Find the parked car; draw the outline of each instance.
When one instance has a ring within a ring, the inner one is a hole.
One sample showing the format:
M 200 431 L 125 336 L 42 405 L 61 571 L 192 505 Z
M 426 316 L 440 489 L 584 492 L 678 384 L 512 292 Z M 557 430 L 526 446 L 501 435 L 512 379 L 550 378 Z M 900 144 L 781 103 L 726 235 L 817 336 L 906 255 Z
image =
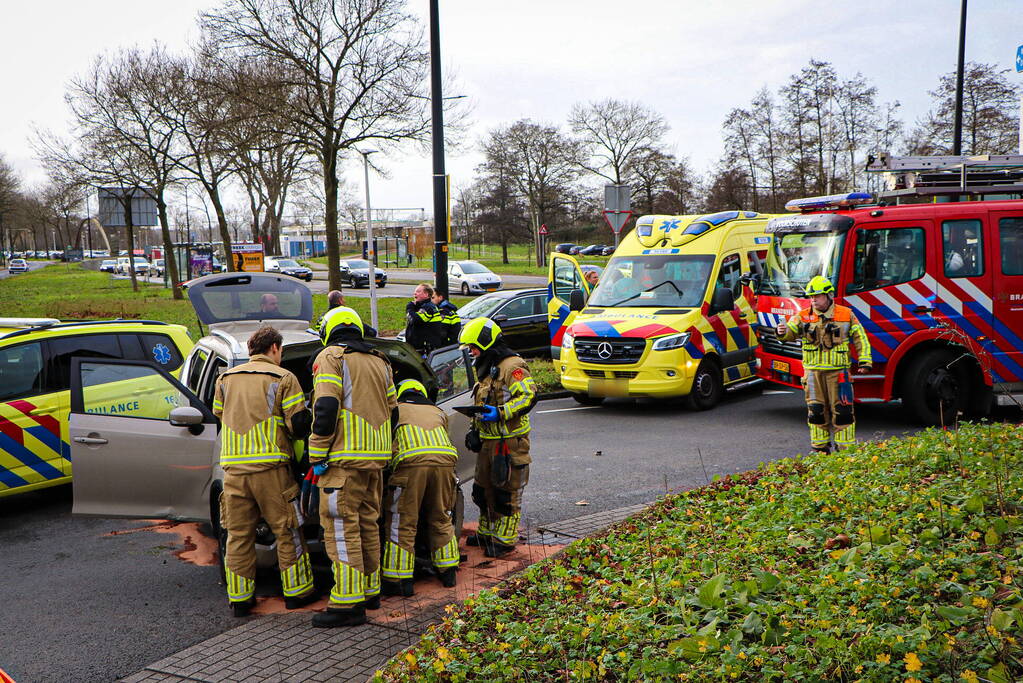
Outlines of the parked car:
M 579 250 L 579 254 L 582 255 L 592 256 L 593 255 L 602 255 L 604 251 L 607 247 L 607 245 L 597 244 L 592 244 Z
M 368 260 L 362 259 L 350 259 L 341 263 L 343 264 L 340 274 L 342 282 L 356 288 L 369 286 L 369 272 L 370 264 Z M 374 270 L 376 283 L 377 287 L 382 288 L 386 286 L 387 280 L 387 273 L 382 269 L 377 266 Z
M 502 289 L 502 281 L 500 277 L 481 264 L 475 261 L 468 260 L 466 261 L 456 261 L 449 264 L 448 269 L 448 282 L 450 291 L 459 291 L 466 296 L 472 294 L 496 291 Z
M 144 257 L 138 256 L 134 256 L 134 269 L 137 275 L 141 274 L 145 275 L 149 273 L 150 264 Z M 130 272 L 129 259 L 126 255 L 117 259 L 116 272 L 127 276 Z
M 293 259 L 277 256 L 269 256 L 264 258 L 264 268 L 266 272 L 280 273 L 310 282 L 312 279 L 312 273 L 311 269 L 301 265 Z
M 606 256 L 612 255 L 614 252 L 616 248 L 613 246 L 605 246 L 601 253 L 601 255 Z
M 10 259 L 8 266 L 8 272 L 12 274 L 15 273 L 28 272 L 29 268 L 26 260 L 20 258 Z
M 155 272 L 158 277 L 163 277 L 165 272 L 165 259 L 161 258 L 157 259 L 153 262 L 153 268 Z
M 100 272 L 105 272 L 112 273 L 116 272 L 117 268 L 117 261 L 114 259 L 106 259 L 101 262 L 99 269 Z
M 500 326 L 506 344 L 514 350 L 524 355 L 550 356 L 550 336 L 547 317 L 547 295 L 545 287 L 532 289 L 508 290 L 486 294 L 463 305 L 458 311 L 463 324 L 476 317 L 488 317 Z
M 313 312 L 312 295 L 308 287 L 280 274 L 250 273 L 213 274 L 193 281 L 187 291 L 198 318 L 210 332 L 198 341 L 183 363 L 179 380 L 150 362 L 97 358 L 74 359 L 71 371 L 70 455 L 75 469 L 73 513 L 93 516 L 166 519 L 209 522 L 223 545 L 227 538 L 220 525 L 220 501 L 224 473 L 219 463 L 220 428 L 211 410 L 217 379 L 223 371 L 247 361 L 246 339 L 269 318 L 284 337 L 282 366 L 296 374 L 306 394 L 313 392 L 308 358 L 322 349 L 321 340 L 310 327 Z M 463 502 L 460 484 L 473 478 L 476 456 L 463 445 L 469 419 L 453 409 L 471 403 L 469 392 L 475 381 L 470 354 L 456 345 L 433 352 L 425 362 L 410 345 L 396 340 L 369 338 L 369 343 L 388 357 L 396 382 L 410 378 L 420 380 L 448 416 L 448 430 L 459 454 L 455 469 L 459 485 L 450 514 L 456 528 L 461 529 Z M 91 392 L 101 391 L 123 377 L 146 377 L 152 389 L 175 395 L 175 400 L 146 415 L 118 416 L 91 411 Z M 275 563 L 275 538 L 264 525 L 257 527 L 257 562 L 263 567 Z M 273 315 L 260 309 L 265 294 L 274 294 L 278 304 Z M 306 538 L 318 539 L 315 516 Z
M 573 243 L 560 243 L 555 246 L 554 251 L 557 253 L 570 254 L 572 248 L 579 246 Z

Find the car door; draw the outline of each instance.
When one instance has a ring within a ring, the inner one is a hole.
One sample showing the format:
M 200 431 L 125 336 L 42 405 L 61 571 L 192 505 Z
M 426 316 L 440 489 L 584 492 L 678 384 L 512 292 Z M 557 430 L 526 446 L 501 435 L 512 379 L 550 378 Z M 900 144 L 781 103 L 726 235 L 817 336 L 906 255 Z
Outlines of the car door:
M 549 341 L 552 358 L 560 358 L 562 338 L 565 330 L 575 318 L 577 311 L 571 311 L 569 306 L 572 291 L 577 289 L 582 291 L 585 299 L 589 298 L 590 288 L 577 261 L 573 256 L 565 254 L 552 254 L 549 269 L 547 300 L 547 313 Z
M 448 282 L 449 290 L 453 289 L 457 291 L 460 287 L 462 282 L 461 278 L 462 274 L 461 268 L 455 264 L 451 264 L 448 269 Z
M 739 251 L 733 251 L 722 256 L 710 301 L 718 290 L 727 290 L 733 295 L 733 307 L 727 310 L 708 310 L 708 320 L 719 343 L 714 345 L 720 355 L 724 371 L 724 379 L 725 383 L 749 377 L 755 371 L 753 366 L 755 346 L 751 341 L 750 324 L 754 314 L 751 306 L 741 296 L 741 277 L 743 273 L 741 257 Z
M 201 401 L 170 374 L 149 362 L 91 358 L 74 358 L 71 365 L 71 409 L 69 429 L 75 472 L 73 513 L 81 515 L 202 521 L 209 520 L 208 490 L 212 481 L 218 448 L 217 420 Z M 171 411 L 180 406 L 191 406 L 202 414 L 202 424 L 176 427 L 170 420 Z
M 439 389 L 435 403 L 446 413 L 448 420 L 448 433 L 459 454 L 456 471 L 459 481 L 464 482 L 473 479 L 477 454 L 467 449 L 465 445 L 465 436 L 471 426 L 469 418 L 455 410 L 454 406 L 467 406 L 473 404 L 470 391 L 476 382 L 469 351 L 454 345 L 432 352 L 426 360 L 436 376 Z
M 534 301 L 532 296 L 517 296 L 507 301 L 491 316 L 492 320 L 500 326 L 507 345 L 515 351 L 522 352 L 530 350 L 532 340 L 531 335 L 535 323 L 534 308 Z

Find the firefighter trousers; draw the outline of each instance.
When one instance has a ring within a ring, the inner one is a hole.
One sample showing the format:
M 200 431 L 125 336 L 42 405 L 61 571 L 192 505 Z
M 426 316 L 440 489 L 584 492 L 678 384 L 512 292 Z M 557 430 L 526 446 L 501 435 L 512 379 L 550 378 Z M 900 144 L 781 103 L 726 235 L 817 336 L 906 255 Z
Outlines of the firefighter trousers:
M 518 526 L 520 521 L 522 494 L 529 478 L 529 436 L 502 439 L 483 439 L 483 445 L 477 459 L 472 494 L 472 499 L 480 509 L 478 535 L 505 545 L 515 545 L 518 539 Z M 495 460 L 505 457 L 509 460 L 507 468 Z
M 380 593 L 380 533 L 379 522 L 381 502 L 382 470 L 376 469 L 354 469 L 332 464 L 327 480 L 331 486 L 325 486 L 321 477 L 320 519 L 324 532 L 324 544 L 332 564 L 334 583 L 327 606 L 336 609 L 351 608 Z
M 290 467 L 285 465 L 271 469 L 243 474 L 232 474 L 229 467 L 225 472 L 221 499 L 220 524 L 228 532 L 224 565 L 229 599 L 233 602 L 245 602 L 254 596 L 256 568 L 255 533 L 258 520 L 262 517 L 276 536 L 278 562 L 284 596 L 289 597 L 302 597 L 313 591 L 313 579 L 308 551 L 301 529 L 304 522 L 298 499 L 299 488 L 292 477 Z
M 833 439 L 836 450 L 855 444 L 855 428 L 854 399 L 852 381 L 848 370 L 806 370 L 802 381 L 808 410 L 808 420 L 811 444 L 815 448 L 824 448 L 829 447 Z
M 387 480 L 384 508 L 384 522 L 385 544 L 381 579 L 394 582 L 413 578 L 416 539 L 420 517 L 427 525 L 431 555 L 434 566 L 441 571 L 459 566 L 458 542 L 449 512 L 454 506 L 456 495 L 456 481 L 453 465 L 400 463 Z

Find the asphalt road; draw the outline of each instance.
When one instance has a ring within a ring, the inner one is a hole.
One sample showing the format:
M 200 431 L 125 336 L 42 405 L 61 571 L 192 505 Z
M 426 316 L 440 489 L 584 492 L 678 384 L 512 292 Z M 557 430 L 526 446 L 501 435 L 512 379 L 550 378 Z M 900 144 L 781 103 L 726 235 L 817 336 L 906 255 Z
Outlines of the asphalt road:
M 81 680 L 108 681 L 133 673 L 146 665 L 239 624 L 230 616 L 216 566 L 190 564 L 177 556 L 185 546 L 181 537 L 144 529 L 153 523 L 71 517 L 71 488 L 67 486 L 0 500 L 0 571 L 4 609 L 0 611 L 0 665 L 19 681 Z M 523 530 L 585 514 L 653 500 L 665 492 L 702 485 L 715 475 L 752 469 L 759 463 L 807 451 L 807 431 L 802 397 L 798 392 L 751 388 L 728 394 L 723 404 L 708 412 L 691 412 L 674 402 L 614 400 L 601 407 L 580 407 L 571 399 L 541 402 L 533 413 L 533 466 L 524 498 Z M 862 406 L 858 408 L 860 437 L 871 439 L 912 431 L 897 406 Z M 477 518 L 466 485 L 466 519 Z M 1004 415 L 1018 420 L 1018 412 Z
M 56 261 L 46 261 L 28 260 L 27 262 L 30 273 L 31 272 L 52 264 Z M 15 277 L 21 273 L 18 273 L 11 274 L 5 265 L 4 268 L 0 270 L 0 279 L 5 279 L 13 276 Z

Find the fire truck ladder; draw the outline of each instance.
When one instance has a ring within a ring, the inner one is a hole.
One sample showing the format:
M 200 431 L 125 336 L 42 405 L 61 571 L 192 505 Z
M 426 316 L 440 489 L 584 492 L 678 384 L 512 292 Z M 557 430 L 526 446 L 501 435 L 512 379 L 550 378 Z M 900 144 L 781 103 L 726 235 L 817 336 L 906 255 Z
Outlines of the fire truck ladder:
M 897 198 L 911 196 L 1009 195 L 1023 197 L 1023 155 L 933 156 L 893 156 L 884 152 L 876 157 L 869 155 L 866 171 L 885 174 L 887 191 L 881 193 L 880 198 Z

